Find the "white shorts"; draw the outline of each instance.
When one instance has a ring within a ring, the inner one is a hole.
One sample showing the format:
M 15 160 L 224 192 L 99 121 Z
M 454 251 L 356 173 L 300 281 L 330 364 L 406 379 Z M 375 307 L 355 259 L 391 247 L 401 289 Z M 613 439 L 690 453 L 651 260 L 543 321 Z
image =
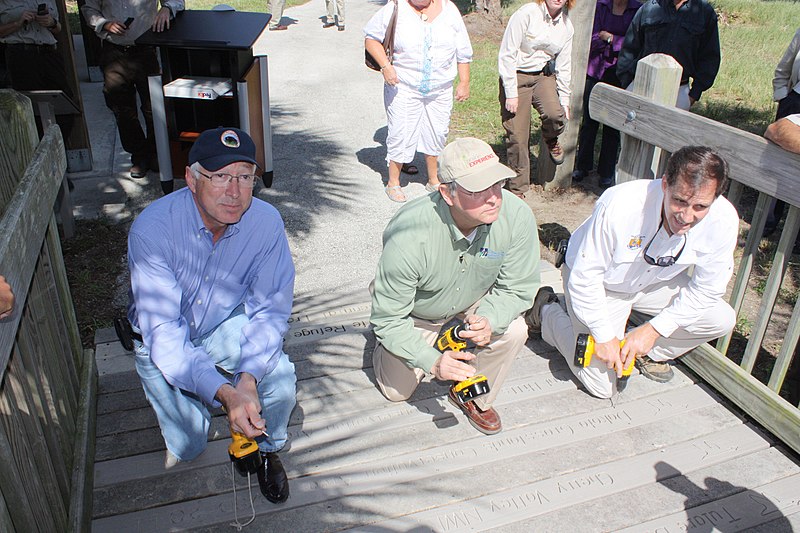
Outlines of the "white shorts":
M 453 92 L 451 87 L 424 96 L 400 84 L 393 86 L 384 84 L 384 101 L 388 122 L 387 145 L 387 162 L 407 163 L 412 161 L 416 152 L 438 157 L 446 143 L 453 102 Z

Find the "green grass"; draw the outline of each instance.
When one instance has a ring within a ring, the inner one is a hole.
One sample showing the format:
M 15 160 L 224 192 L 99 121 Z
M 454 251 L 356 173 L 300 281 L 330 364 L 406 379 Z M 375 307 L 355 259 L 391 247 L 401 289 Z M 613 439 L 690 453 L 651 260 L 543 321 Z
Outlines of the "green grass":
M 719 14 L 720 38 L 723 56 L 720 71 L 713 86 L 693 109 L 696 113 L 752 133 L 761 134 L 774 117 L 776 106 L 772 101 L 772 79 L 775 67 L 786 49 L 800 23 L 800 4 L 795 1 L 717 0 L 712 2 Z M 473 39 L 475 58 L 471 68 L 471 99 L 454 107 L 450 138 L 467 134 L 481 138 L 493 145 L 502 144 L 502 129 L 499 116 L 497 60 L 499 41 L 477 41 Z M 518 1 L 505 6 L 504 13 L 508 17 L 525 2 Z M 538 131 L 538 122 L 531 126 L 534 134 Z

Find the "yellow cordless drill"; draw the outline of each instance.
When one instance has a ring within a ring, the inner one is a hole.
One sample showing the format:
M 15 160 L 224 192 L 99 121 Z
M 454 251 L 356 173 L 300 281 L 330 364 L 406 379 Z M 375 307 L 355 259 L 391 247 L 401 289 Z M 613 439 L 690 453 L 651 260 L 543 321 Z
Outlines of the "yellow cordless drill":
M 255 474 L 262 465 L 263 461 L 257 443 L 252 439 L 247 437 L 243 434 L 237 432 L 231 431 L 232 441 L 228 448 L 229 456 L 237 471 L 243 476 L 250 474 Z
M 574 362 L 575 365 L 584 368 L 590 365 L 592 357 L 595 352 L 595 340 L 590 334 L 579 334 L 577 338 Z M 629 378 L 632 373 L 634 367 L 635 357 L 630 363 L 628 367 L 623 369 L 622 376 L 617 378 L 617 391 L 621 392 L 625 390 Z M 620 343 L 620 347 L 624 346 L 625 340 L 623 339 Z
M 455 320 L 455 325 L 452 320 L 443 326 L 441 333 L 435 344 L 436 349 L 442 353 L 449 350 L 458 352 L 459 351 L 471 349 L 476 346 L 472 341 L 461 337 L 461 333 L 469 329 L 469 325 L 459 320 Z M 479 374 L 455 384 L 453 389 L 456 396 L 460 403 L 464 404 L 474 400 L 490 392 L 487 378 L 483 375 Z

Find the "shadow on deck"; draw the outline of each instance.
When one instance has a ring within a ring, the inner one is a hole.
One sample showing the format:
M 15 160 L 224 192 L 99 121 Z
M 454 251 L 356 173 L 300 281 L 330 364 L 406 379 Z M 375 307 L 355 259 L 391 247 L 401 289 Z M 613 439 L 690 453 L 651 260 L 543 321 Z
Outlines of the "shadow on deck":
M 409 402 L 391 404 L 375 388 L 371 360 L 373 338 L 368 329 L 369 304 L 366 295 L 336 295 L 297 302 L 285 349 L 295 363 L 298 377 L 298 403 L 290 423 L 290 446 L 281 456 L 291 480 L 291 498 L 283 505 L 272 505 L 261 496 L 253 478 L 256 521 L 247 528 L 253 531 L 332 531 L 354 528 L 364 531 L 599 531 L 631 529 L 637 531 L 800 531 L 800 467 L 795 457 L 730 407 L 680 366 L 673 381 L 660 385 L 635 374 L 624 394 L 614 402 L 594 399 L 581 390 L 561 356 L 543 342 L 528 341 L 496 402 L 505 429 L 495 437 L 478 434 L 446 400 L 446 386 L 426 379 Z M 208 450 L 197 459 L 164 472 L 164 445 L 134 370 L 132 359 L 106 330 L 98 338 L 99 385 L 93 531 L 232 531 L 234 500 L 226 423 L 220 412 L 214 413 Z M 245 478 L 236 475 L 238 516 L 250 517 Z

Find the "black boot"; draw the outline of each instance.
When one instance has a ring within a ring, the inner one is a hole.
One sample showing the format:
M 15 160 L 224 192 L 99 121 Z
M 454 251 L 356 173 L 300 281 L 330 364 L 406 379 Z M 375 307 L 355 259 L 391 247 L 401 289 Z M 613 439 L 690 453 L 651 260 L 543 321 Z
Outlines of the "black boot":
M 283 503 L 289 498 L 289 484 L 287 475 L 279 458 L 277 452 L 262 452 L 262 456 L 264 464 L 257 472 L 260 489 L 265 498 L 273 503 Z

